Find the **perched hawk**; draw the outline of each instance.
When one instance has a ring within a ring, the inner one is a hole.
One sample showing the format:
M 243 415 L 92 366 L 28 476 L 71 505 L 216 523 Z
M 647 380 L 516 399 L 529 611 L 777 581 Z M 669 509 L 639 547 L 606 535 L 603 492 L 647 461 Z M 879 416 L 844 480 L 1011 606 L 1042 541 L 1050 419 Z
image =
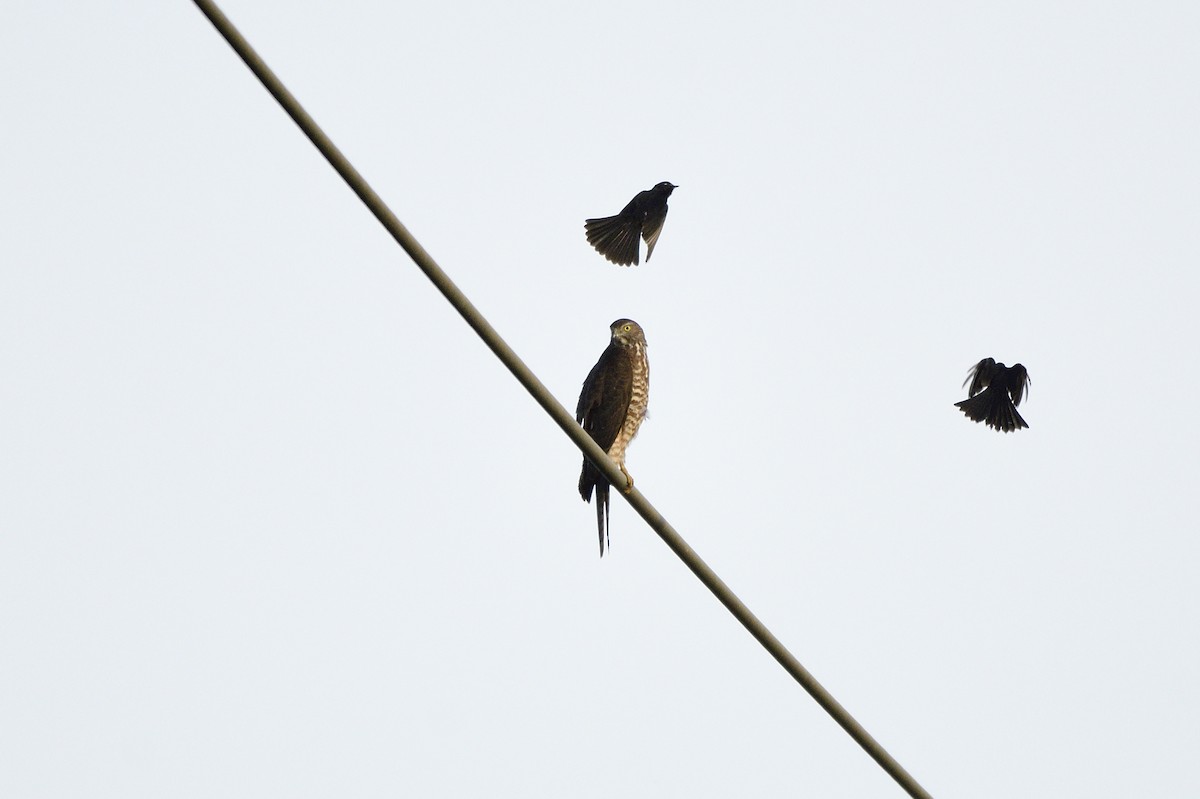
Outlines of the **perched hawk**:
M 1018 363 L 1009 368 L 989 357 L 982 360 L 971 369 L 963 385 L 970 381 L 969 398 L 954 404 L 968 417 L 977 422 L 985 422 L 987 426 L 1006 433 L 1029 426 L 1015 408 L 1027 393 L 1030 380 L 1024 366 Z
M 638 193 L 617 216 L 585 220 L 585 230 L 588 242 L 601 254 L 612 263 L 626 266 L 639 264 L 639 235 L 647 242 L 646 260 L 649 261 L 664 224 L 668 209 L 667 200 L 676 186 L 668 182 L 660 182 L 651 189 Z
M 620 319 L 612 323 L 610 343 L 584 381 L 576 412 L 576 418 L 583 428 L 620 468 L 632 489 L 633 481 L 624 464 L 625 450 L 635 436 L 646 414 L 648 402 L 649 369 L 645 336 L 639 324 L 629 319 Z M 584 501 L 590 502 L 594 487 L 597 500 L 596 506 L 600 553 L 603 557 L 607 538 L 610 484 L 589 460 L 584 459 L 578 487 Z

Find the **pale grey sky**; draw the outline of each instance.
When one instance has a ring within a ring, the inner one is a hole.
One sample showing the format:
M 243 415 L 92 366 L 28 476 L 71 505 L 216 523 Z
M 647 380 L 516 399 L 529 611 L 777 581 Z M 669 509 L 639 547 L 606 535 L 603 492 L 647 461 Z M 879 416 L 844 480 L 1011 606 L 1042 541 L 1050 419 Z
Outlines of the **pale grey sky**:
M 416 236 L 568 408 L 618 316 L 639 320 L 651 345 L 651 414 L 627 457 L 640 489 L 850 711 L 937 797 L 1198 796 L 1200 628 L 1195 347 L 1200 253 L 1200 11 L 1194 3 L 755 3 L 297 3 L 227 0 L 221 6 Z M 15 797 L 633 796 L 898 797 L 901 790 L 785 675 L 623 503 L 614 501 L 611 554 L 597 559 L 593 510 L 574 491 L 581 457 L 380 228 L 190 2 L 19 4 L 0 29 L 0 232 L 0 796 Z M 636 192 L 665 179 L 680 185 L 652 262 L 629 270 L 610 265 L 586 245 L 583 218 L 615 213 Z M 1004 437 L 955 411 L 967 368 L 984 356 L 1029 367 L 1028 429 Z

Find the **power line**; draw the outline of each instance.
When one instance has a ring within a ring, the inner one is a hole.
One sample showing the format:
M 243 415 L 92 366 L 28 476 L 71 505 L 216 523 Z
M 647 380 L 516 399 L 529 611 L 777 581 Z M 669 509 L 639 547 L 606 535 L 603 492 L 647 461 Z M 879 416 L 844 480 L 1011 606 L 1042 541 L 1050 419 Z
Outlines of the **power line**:
M 422 247 L 316 123 L 212 0 L 194 0 L 195 4 L 395 240 L 524 387 L 615 488 L 622 489 L 627 485 L 625 476 L 523 362 Z M 827 691 L 709 567 L 635 487 L 628 494 L 621 492 L 627 501 L 725 607 L 842 728 L 912 797 L 928 799 L 932 798 L 900 764 Z

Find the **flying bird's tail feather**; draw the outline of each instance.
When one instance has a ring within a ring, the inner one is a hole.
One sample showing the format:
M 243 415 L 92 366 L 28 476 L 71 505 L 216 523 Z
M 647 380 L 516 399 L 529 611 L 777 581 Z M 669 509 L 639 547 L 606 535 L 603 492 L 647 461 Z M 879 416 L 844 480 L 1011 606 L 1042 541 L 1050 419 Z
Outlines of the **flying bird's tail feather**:
M 639 264 L 639 237 L 641 230 L 640 221 L 623 218 L 619 215 L 608 217 L 585 220 L 585 230 L 588 242 L 609 261 L 618 265 L 626 266 Z
M 988 426 L 1005 433 L 1028 427 L 1006 392 L 1001 387 L 991 386 L 969 399 L 954 403 L 967 417 L 977 422 L 983 422 Z

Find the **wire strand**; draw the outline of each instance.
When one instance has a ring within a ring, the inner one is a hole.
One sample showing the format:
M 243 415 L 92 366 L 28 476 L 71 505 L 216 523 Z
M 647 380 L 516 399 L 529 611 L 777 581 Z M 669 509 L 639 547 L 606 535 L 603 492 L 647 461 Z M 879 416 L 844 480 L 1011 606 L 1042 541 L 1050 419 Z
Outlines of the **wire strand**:
M 193 0 L 198 8 L 389 233 L 500 360 L 585 455 L 617 489 L 626 489 L 626 477 L 531 371 L 417 241 L 276 76 L 212 0 Z M 806 691 L 911 797 L 932 799 L 920 785 L 812 675 L 728 587 L 635 487 L 628 493 L 620 492 L 637 512 L 708 589 Z

